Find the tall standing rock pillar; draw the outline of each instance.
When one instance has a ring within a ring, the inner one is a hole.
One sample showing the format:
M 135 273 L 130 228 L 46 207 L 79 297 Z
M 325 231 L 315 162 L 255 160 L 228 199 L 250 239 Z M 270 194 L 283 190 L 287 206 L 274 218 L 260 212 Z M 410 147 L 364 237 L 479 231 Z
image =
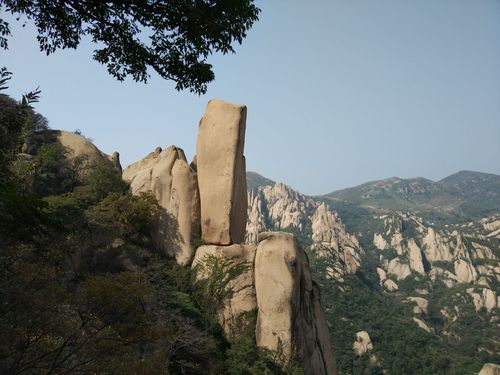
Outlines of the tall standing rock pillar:
M 247 211 L 246 172 L 245 159 L 243 154 L 246 122 L 246 106 L 232 104 L 219 100 L 211 100 L 208 104 L 205 112 L 200 122 L 197 144 L 197 167 L 201 209 L 201 224 L 202 238 L 206 244 L 227 245 L 242 243 L 245 235 Z

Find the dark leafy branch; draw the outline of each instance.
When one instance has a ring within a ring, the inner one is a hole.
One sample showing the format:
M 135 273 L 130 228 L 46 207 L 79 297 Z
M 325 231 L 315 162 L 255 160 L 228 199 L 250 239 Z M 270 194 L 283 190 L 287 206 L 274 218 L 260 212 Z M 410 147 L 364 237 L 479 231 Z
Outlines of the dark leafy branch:
M 207 58 L 214 52 L 225 54 L 234 53 L 233 42 L 241 43 L 254 22 L 258 20 L 259 9 L 253 4 L 253 0 L 166 0 L 90 1 L 64 0 L 32 1 L 0 0 L 0 11 L 3 7 L 9 12 L 18 17 L 23 15 L 34 22 L 38 31 L 37 37 L 41 51 L 51 54 L 59 49 L 77 48 L 82 38 L 87 36 L 99 46 L 94 52 L 94 59 L 107 67 L 109 73 L 121 81 L 130 76 L 136 81 L 147 82 L 151 68 L 162 77 L 175 82 L 177 90 L 187 89 L 198 94 L 206 93 L 208 83 L 214 79 L 212 65 L 207 62 Z M 0 47 L 7 49 L 10 30 L 8 22 L 0 19 Z

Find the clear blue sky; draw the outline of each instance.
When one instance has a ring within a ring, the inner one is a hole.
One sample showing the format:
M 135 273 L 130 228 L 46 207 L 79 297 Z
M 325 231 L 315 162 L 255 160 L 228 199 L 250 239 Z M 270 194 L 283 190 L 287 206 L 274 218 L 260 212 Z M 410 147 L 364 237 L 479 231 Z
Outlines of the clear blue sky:
M 154 75 L 147 85 L 128 81 L 122 84 L 108 75 L 105 68 L 91 59 L 92 45 L 84 41 L 78 50 L 61 51 L 48 57 L 38 51 L 34 30 L 29 23 L 24 29 L 14 23 L 9 52 L 0 51 L 0 66 L 7 66 L 14 74 L 8 93 L 19 98 L 21 93 L 39 85 L 44 93 L 36 109 L 48 118 L 52 128 L 72 130 L 80 129 L 105 152 L 119 151 L 124 166 L 143 157 L 157 146 L 176 145 L 185 149 L 189 159 L 194 155 L 198 122 L 209 99 L 218 98 L 248 105 L 246 150 L 247 168 L 278 181 L 282 181 L 307 194 L 320 194 L 372 180 L 394 176 L 405 177 L 422 176 L 436 180 L 463 169 L 500 174 L 500 0 L 399 0 L 287 1 L 257 1 L 262 10 L 261 17 L 235 55 L 213 57 L 216 79 L 205 96 L 175 91 L 173 84 Z

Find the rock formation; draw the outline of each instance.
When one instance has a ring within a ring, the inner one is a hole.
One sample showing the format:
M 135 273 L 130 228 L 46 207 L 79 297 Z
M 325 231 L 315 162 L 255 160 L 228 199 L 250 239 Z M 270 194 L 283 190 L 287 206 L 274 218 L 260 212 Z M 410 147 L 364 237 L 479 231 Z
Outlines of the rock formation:
M 433 332 L 432 331 L 432 329 L 422 320 L 418 318 L 414 317 L 413 318 L 414 322 L 418 325 L 418 327 L 429 333 Z
M 248 197 L 249 201 L 246 243 L 257 243 L 259 233 L 263 231 L 290 229 L 302 232 L 311 229 L 310 237 L 312 241 L 311 248 L 318 256 L 331 257 L 336 260 L 335 265 L 329 268 L 329 276 L 341 280 L 343 275 L 355 273 L 359 267 L 363 251 L 356 237 L 347 231 L 335 212 L 327 205 L 310 199 L 281 183 L 277 183 L 273 185 L 262 186 L 249 192 Z
M 472 264 L 468 262 L 463 259 L 458 259 L 455 263 L 454 265 L 456 277 L 458 282 L 470 283 L 471 282 L 475 281 L 477 278 L 477 272 Z
M 420 249 L 413 238 L 408 241 L 408 256 L 410 268 L 414 271 L 418 273 L 423 274 L 425 273 L 424 268 L 422 255 Z
M 396 276 L 398 280 L 402 280 L 411 275 L 411 270 L 409 265 L 405 263 L 404 263 L 398 258 L 393 258 L 389 263 L 387 269 L 387 273 L 392 274 Z
M 366 353 L 372 350 L 373 349 L 373 345 L 370 337 L 367 331 L 360 331 L 356 333 L 356 340 L 353 344 L 353 350 L 356 356 L 361 356 Z
M 256 245 L 240 245 L 236 244 L 227 246 L 205 245 L 198 248 L 192 265 L 194 267 L 204 263 L 207 256 L 224 257 L 233 261 L 233 264 L 243 264 L 245 268 L 242 273 L 228 283 L 228 288 L 232 291 L 230 295 L 224 302 L 223 306 L 218 313 L 219 321 L 224 329 L 226 336 L 231 339 L 254 329 L 255 322 L 253 314 L 257 309 L 254 276 L 254 264 L 256 249 Z M 200 277 L 209 276 L 201 272 Z
M 200 206 L 196 172 L 188 165 L 183 150 L 172 145 L 164 151 L 159 147 L 143 159 L 127 167 L 123 173 L 123 179 L 129 182 L 133 194 L 151 192 L 156 198 L 161 208 L 160 218 L 153 233 L 157 248 L 169 254 L 174 256 L 179 264 L 185 265 L 189 263 L 194 255 L 194 250 L 193 242 L 199 238 L 199 230 Z
M 408 297 L 408 301 L 415 303 L 415 305 L 413 309 L 413 313 L 416 314 L 427 314 L 428 312 L 428 307 L 429 303 L 428 302 L 425 298 L 419 297 Z
M 478 375 L 500 375 L 500 367 L 499 365 L 490 363 L 485 363 L 487 364 L 484 364 L 481 370 Z
M 259 235 L 259 243 L 257 249 L 255 263 L 255 286 L 258 311 L 256 329 L 256 335 L 257 345 L 273 350 L 282 350 L 285 357 L 288 361 L 294 352 L 303 361 L 306 374 L 331 374 L 335 372 L 334 363 L 328 335 L 328 329 L 321 306 L 318 288 L 312 280 L 309 264 L 306 254 L 300 247 L 292 234 L 281 232 L 264 232 Z
M 200 122 L 197 144 L 197 167 L 201 206 L 201 224 L 202 238 L 207 244 L 227 245 L 244 242 L 247 213 L 247 199 L 245 159 L 243 153 L 246 122 L 246 107 L 232 104 L 217 100 L 211 100 L 208 104 L 204 115 Z
M 121 171 L 121 167 L 119 159 L 119 155 L 116 151 L 112 156 L 107 155 L 101 151 L 90 141 L 80 134 L 61 130 L 51 131 L 56 137 L 59 142 L 69 151 L 69 158 L 73 160 L 77 157 L 82 157 L 82 162 L 84 165 L 85 169 L 89 170 L 98 165 L 106 165 L 114 168 L 118 171 Z
M 232 340 L 242 335 L 256 336 L 256 345 L 281 352 L 286 363 L 292 358 L 300 360 L 306 375 L 336 374 L 328 328 L 321 305 L 319 288 L 312 280 L 308 258 L 292 234 L 277 232 L 258 233 L 266 229 L 266 219 L 262 218 L 262 206 L 251 205 L 250 235 L 260 244 L 243 245 L 247 215 L 247 201 L 245 160 L 243 156 L 246 114 L 246 107 L 213 100 L 208 103 L 204 116 L 200 122 L 195 160 L 189 166 L 182 150 L 173 146 L 165 150 L 158 148 L 143 159 L 127 167 L 122 177 L 129 182 L 133 193 L 152 192 L 163 210 L 155 231 L 156 244 L 169 254 L 174 255 L 179 264 L 186 265 L 191 261 L 199 280 L 210 277 L 214 262 L 241 268 L 228 283 L 224 301 L 217 301 L 217 316 L 227 338 Z M 292 202 L 280 199 L 289 188 L 282 185 L 275 196 L 281 202 L 271 208 L 271 215 L 283 217 L 282 226 L 301 225 L 302 214 L 314 212 L 312 223 L 316 243 L 326 247 L 344 249 L 345 255 L 343 261 L 349 272 L 355 272 L 359 263 L 359 246 L 355 238 L 347 234 L 335 214 L 324 205 L 310 205 L 302 195 Z M 200 232 L 204 245 L 194 249 L 193 244 Z
M 481 310 L 483 307 L 487 312 L 491 312 L 494 308 L 498 307 L 500 310 L 500 300 L 497 300 L 496 293 L 488 288 L 482 288 L 478 290 L 480 288 L 468 288 L 467 292 L 472 298 L 473 303 L 476 310 L 477 311 Z

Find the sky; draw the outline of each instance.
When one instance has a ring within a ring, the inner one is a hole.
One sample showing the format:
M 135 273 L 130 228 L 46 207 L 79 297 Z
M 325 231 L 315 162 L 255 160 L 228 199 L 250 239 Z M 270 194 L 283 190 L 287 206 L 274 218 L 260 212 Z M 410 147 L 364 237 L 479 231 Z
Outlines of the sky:
M 10 16 L 12 31 L 8 51 L 0 51 L 0 66 L 7 66 L 14 75 L 7 93 L 16 98 L 39 85 L 43 97 L 35 108 L 48 119 L 52 129 L 80 130 L 105 152 L 119 151 L 123 167 L 138 160 L 159 146 L 175 145 L 184 149 L 189 160 L 194 156 L 198 124 L 209 99 L 216 98 L 248 106 L 245 152 L 248 168 L 276 181 L 284 182 L 305 194 L 317 195 L 375 180 L 395 176 L 404 178 L 422 176 L 436 181 L 462 169 L 500 174 L 500 0 L 317 0 L 313 2 L 294 0 L 255 1 L 262 11 L 260 17 L 234 55 L 215 55 L 210 58 L 216 78 L 204 96 L 175 91 L 173 83 L 153 74 L 147 84 L 131 81 L 119 82 L 108 74 L 105 67 L 92 60 L 93 44 L 84 39 L 77 50 L 66 50 L 47 56 L 39 51 L 34 27 L 28 22 L 24 28 Z

